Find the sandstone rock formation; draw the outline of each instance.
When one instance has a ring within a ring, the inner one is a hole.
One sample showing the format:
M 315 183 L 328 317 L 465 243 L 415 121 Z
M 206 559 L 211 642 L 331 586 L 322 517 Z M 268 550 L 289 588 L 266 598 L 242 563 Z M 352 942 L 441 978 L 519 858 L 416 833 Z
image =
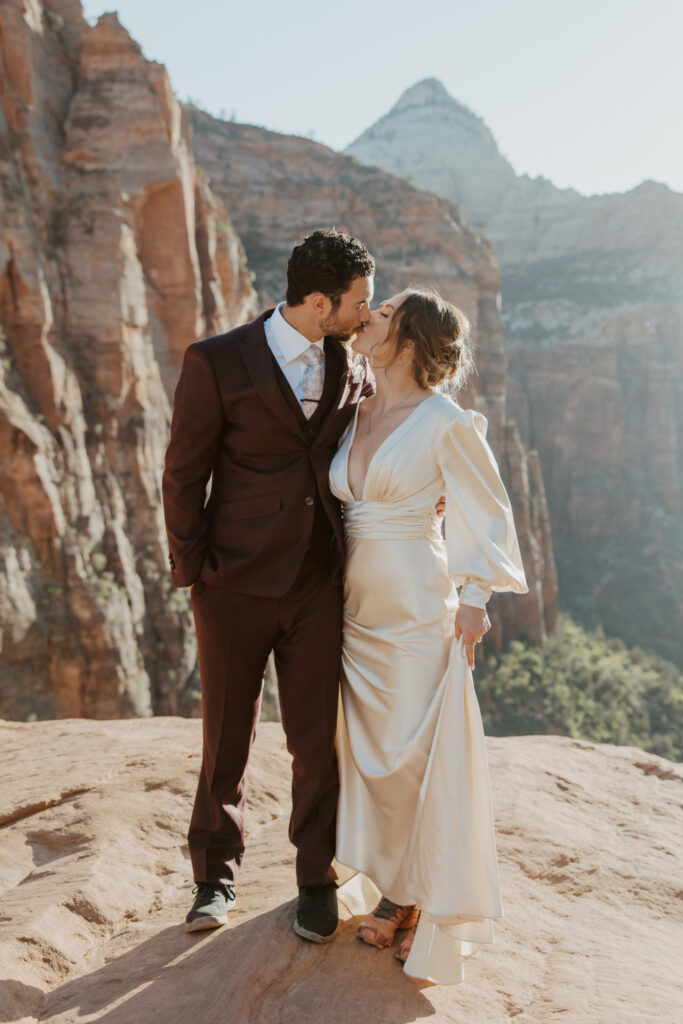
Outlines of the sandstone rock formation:
M 400 174 L 462 205 L 465 216 L 491 240 L 502 269 L 503 318 L 510 365 L 506 415 L 517 423 L 524 444 L 540 451 L 565 606 L 590 622 L 599 621 L 631 643 L 639 643 L 683 664 L 683 639 L 676 625 L 683 613 L 683 418 L 683 196 L 650 181 L 627 193 L 586 197 L 570 189 L 560 190 L 545 179 L 516 175 L 481 120 L 451 97 L 440 83 L 430 78 L 408 90 L 389 113 L 360 136 L 347 152 L 366 162 Z
M 405 91 L 390 112 L 364 131 L 346 150 L 365 164 L 377 166 L 410 180 L 415 184 L 459 204 L 472 225 L 481 230 L 488 224 L 491 211 L 504 203 L 516 184 L 516 176 L 512 167 L 499 151 L 493 136 L 483 120 L 451 96 L 440 81 L 430 77 Z
M 9 717 L 79 716 L 108 717 L 188 710 L 183 692 L 195 660 L 187 596 L 169 590 L 160 496 L 160 480 L 173 386 L 183 349 L 200 334 L 225 329 L 253 312 L 254 297 L 240 242 L 222 206 L 193 162 L 190 125 L 172 92 L 164 68 L 147 60 L 112 13 L 88 27 L 77 0 L 6 0 L 0 6 L 0 562 L 0 708 Z
M 38 1020 L 69 1024 L 98 1020 L 118 1024 L 158 1020 L 173 1024 L 201 1020 L 209 1024 L 300 1024 L 304 1022 L 402 1024 L 419 1021 L 503 1024 L 515 1018 L 533 1024 L 677 1024 L 680 1020 L 680 964 L 683 951 L 683 920 L 680 914 L 681 767 L 633 748 L 600 746 L 553 736 L 488 740 L 505 916 L 496 926 L 494 946 L 482 949 L 467 963 L 465 983 L 453 989 L 408 981 L 388 951 L 375 952 L 357 941 L 347 913 L 331 946 L 302 945 L 291 930 L 296 894 L 292 848 L 287 841 L 289 762 L 279 725 L 261 724 L 252 760 L 247 855 L 230 926 L 211 933 L 185 934 L 182 921 L 193 896 L 185 836 L 200 758 L 201 727 L 198 721 L 158 718 L 124 722 L 66 721 L 0 725 L 0 742 L 11 767 L 1 788 L 0 905 L 0 1020 L 32 1024 Z
M 679 626 L 683 619 L 683 368 L 683 305 L 655 303 L 616 311 L 580 341 L 565 342 L 549 352 L 518 345 L 509 352 L 510 366 L 509 409 L 515 410 L 523 439 L 537 446 L 544 470 L 564 597 L 568 606 L 588 621 L 600 621 L 607 630 L 682 664 L 683 644 Z
M 483 120 L 451 96 L 437 79 L 425 79 L 407 90 L 390 111 L 349 145 L 347 152 L 362 161 L 409 179 L 419 186 L 459 204 L 468 221 L 491 241 L 502 268 L 546 262 L 545 274 L 549 276 L 554 266 L 547 261 L 572 255 L 586 260 L 584 285 L 609 306 L 634 297 L 623 276 L 639 276 L 638 298 L 683 298 L 680 273 L 683 268 L 683 196 L 656 182 L 644 182 L 628 193 L 584 196 L 573 189 L 560 189 L 544 178 L 516 174 Z M 541 292 L 547 283 L 545 279 L 537 284 Z M 562 269 L 558 266 L 557 281 L 562 280 Z
M 263 301 L 281 294 L 285 258 L 301 232 L 332 221 L 367 238 L 381 260 L 378 289 L 389 291 L 409 280 L 433 282 L 468 311 L 474 325 L 480 374 L 465 402 L 479 405 L 490 418 L 491 436 L 513 495 L 531 591 L 526 599 L 499 598 L 492 642 L 518 633 L 539 642 L 555 622 L 556 581 L 542 476 L 505 414 L 506 377 L 499 306 L 500 274 L 489 247 L 464 221 L 453 205 L 300 139 L 213 121 L 196 112 L 196 152 L 209 169 L 215 188 L 193 157 L 191 119 L 175 100 L 164 68 L 147 60 L 113 13 L 89 27 L 76 0 L 6 0 L 0 8 L 0 664 L 0 713 L 15 718 L 62 716 L 110 717 L 193 711 L 195 650 L 187 595 L 169 588 L 159 486 L 173 388 L 184 347 L 197 337 L 224 330 L 256 312 L 256 298 L 238 231 L 245 235 Z
M 431 284 L 464 309 L 472 322 L 478 372 L 469 391 L 461 397 L 463 404 L 479 407 L 489 418 L 489 436 L 511 489 L 530 588 L 528 596 L 518 599 L 505 595 L 494 600 L 495 628 L 492 640 L 499 647 L 503 635 L 523 635 L 538 643 L 555 626 L 557 585 L 541 470 L 529 467 L 526 449 L 505 417 L 506 367 L 500 312 L 500 272 L 488 243 L 468 225 L 455 206 L 376 169 L 365 167 L 316 143 L 250 126 L 223 122 L 193 108 L 195 159 L 208 171 L 212 187 L 228 207 L 244 245 L 263 305 L 277 301 L 284 295 L 286 261 L 294 243 L 316 227 L 334 225 L 364 239 L 377 259 L 376 296 L 396 293 L 408 283 Z

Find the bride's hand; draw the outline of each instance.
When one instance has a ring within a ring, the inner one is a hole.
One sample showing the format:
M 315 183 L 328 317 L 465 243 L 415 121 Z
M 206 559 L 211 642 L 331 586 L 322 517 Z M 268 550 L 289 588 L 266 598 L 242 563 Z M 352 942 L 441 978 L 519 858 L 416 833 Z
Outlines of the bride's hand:
M 475 645 L 491 627 L 486 609 L 482 609 L 460 603 L 455 619 L 455 639 L 463 638 L 468 665 L 473 668 L 475 663 L 474 654 Z
M 445 496 L 443 495 L 439 497 L 439 498 L 435 506 L 435 510 L 437 517 L 442 518 L 445 514 Z

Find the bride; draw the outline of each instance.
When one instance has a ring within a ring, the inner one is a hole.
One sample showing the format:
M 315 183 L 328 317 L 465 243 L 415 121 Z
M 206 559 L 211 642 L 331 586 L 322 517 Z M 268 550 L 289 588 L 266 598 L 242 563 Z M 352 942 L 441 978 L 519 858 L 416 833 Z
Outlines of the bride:
M 502 916 L 484 735 L 472 678 L 475 644 L 490 627 L 485 607 L 492 591 L 527 591 L 509 500 L 486 438 L 485 416 L 462 408 L 438 387 L 448 380 L 460 385 L 471 365 L 465 316 L 433 291 L 409 289 L 385 302 L 355 339 L 354 350 L 369 358 L 377 380 L 377 394 L 359 404 L 330 467 L 330 487 L 343 504 L 346 544 L 342 705 L 337 743 L 341 786 L 338 816 L 337 859 L 340 865 L 341 899 L 352 913 L 370 913 L 358 927 L 358 937 L 373 947 L 390 946 L 398 929 L 405 935 L 396 955 L 409 976 L 447 984 L 462 981 L 462 959 L 477 943 L 492 942 L 492 919 Z M 445 493 L 445 542 L 435 512 L 436 500 Z

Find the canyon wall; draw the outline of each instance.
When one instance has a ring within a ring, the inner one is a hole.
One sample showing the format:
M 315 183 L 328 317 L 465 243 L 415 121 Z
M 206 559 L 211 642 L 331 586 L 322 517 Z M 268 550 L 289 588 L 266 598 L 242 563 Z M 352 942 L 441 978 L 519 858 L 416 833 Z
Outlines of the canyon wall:
M 398 174 L 461 205 L 464 215 L 490 239 L 502 269 L 503 320 L 509 365 L 506 415 L 517 424 L 523 443 L 539 451 L 547 494 L 564 606 L 591 624 L 600 622 L 610 631 L 683 664 L 683 639 L 676 625 L 683 619 L 683 225 L 683 196 L 658 183 L 645 182 L 628 193 L 586 197 L 571 189 L 559 189 L 546 179 L 517 176 L 482 120 L 450 96 L 440 82 L 430 78 L 407 90 L 390 112 L 360 136 L 348 149 L 356 158 Z
M 190 123 L 173 95 L 165 69 L 147 60 L 114 15 L 104 15 L 93 28 L 86 23 L 76 0 L 6 0 L 0 7 L 0 663 L 0 716 L 18 718 L 60 716 L 112 717 L 190 711 L 186 689 L 195 656 L 188 597 L 170 588 L 160 497 L 160 477 L 167 436 L 172 390 L 184 348 L 201 334 L 223 330 L 254 312 L 254 295 L 240 242 L 222 205 L 193 161 Z
M 443 296 L 461 306 L 470 319 L 478 373 L 459 401 L 482 410 L 489 419 L 489 436 L 511 494 L 530 591 L 526 597 L 498 596 L 492 602 L 494 629 L 489 641 L 499 648 L 504 637 L 524 636 L 539 643 L 556 622 L 557 584 L 543 480 L 538 460 L 529 454 L 514 425 L 506 419 L 506 359 L 500 310 L 500 271 L 489 243 L 469 226 L 456 206 L 442 198 L 422 192 L 404 181 L 306 139 L 278 134 L 253 126 L 222 122 L 197 109 L 192 110 L 195 159 L 208 171 L 213 189 L 229 209 L 244 245 L 262 305 L 272 304 L 284 298 L 286 262 L 293 245 L 316 227 L 334 225 L 363 239 L 377 259 L 376 298 L 391 295 L 410 283 L 436 286 Z
M 282 295 L 286 259 L 296 241 L 313 228 L 335 224 L 364 238 L 378 259 L 377 293 L 393 291 L 408 282 L 435 284 L 472 319 L 479 373 L 462 403 L 479 407 L 490 419 L 490 435 L 513 499 L 531 591 L 524 599 L 496 598 L 491 642 L 499 648 L 504 637 L 521 635 L 539 643 L 555 625 L 557 588 L 544 486 L 538 461 L 506 414 L 506 360 L 500 311 L 500 272 L 489 244 L 467 225 L 455 205 L 310 142 L 217 121 L 179 106 L 163 67 L 147 60 L 114 14 L 103 15 L 93 27 L 84 20 L 79 0 L 4 0 L 0 13 L 0 718 L 114 717 L 198 711 L 195 648 L 188 594 L 170 588 L 159 486 L 174 386 L 184 348 L 196 338 L 224 331 Z

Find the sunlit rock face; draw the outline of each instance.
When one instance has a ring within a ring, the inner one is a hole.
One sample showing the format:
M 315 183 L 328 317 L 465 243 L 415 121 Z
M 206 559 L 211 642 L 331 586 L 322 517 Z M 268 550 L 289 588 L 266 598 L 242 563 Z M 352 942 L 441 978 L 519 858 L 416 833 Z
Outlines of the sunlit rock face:
M 656 182 L 645 182 L 628 193 L 586 197 L 571 189 L 559 189 L 545 179 L 516 176 L 481 119 L 451 97 L 440 83 L 430 78 L 408 90 L 389 113 L 361 135 L 347 150 L 359 160 L 395 173 L 460 204 L 464 215 L 490 239 L 502 269 L 502 311 L 508 357 L 507 416 L 516 422 L 523 442 L 540 453 L 564 601 L 575 613 L 683 664 L 683 639 L 675 625 L 683 616 L 683 285 L 683 196 Z
M 419 82 L 404 93 L 389 113 L 367 129 L 346 151 L 361 162 L 383 168 L 460 205 L 469 223 L 481 230 L 488 222 L 491 209 L 501 204 L 516 185 L 517 178 L 512 167 L 499 151 L 493 136 L 484 121 L 450 95 L 439 80 L 431 78 Z
M 195 660 L 188 597 L 170 590 L 160 496 L 160 480 L 174 384 L 184 348 L 201 334 L 223 330 L 254 312 L 254 296 L 241 245 L 222 205 L 193 161 L 190 124 L 172 93 L 164 68 L 148 61 L 113 15 L 105 15 L 91 28 L 74 0 L 9 0 L 0 7 L 0 661 L 0 717 L 67 716 L 113 717 L 189 710 L 184 692 Z
M 460 306 L 470 318 L 478 371 L 460 402 L 481 409 L 489 418 L 489 436 L 511 492 L 530 589 L 528 596 L 516 598 L 506 595 L 494 599 L 494 630 L 489 642 L 499 646 L 505 636 L 525 635 L 538 643 L 555 626 L 557 587 L 543 479 L 538 462 L 528 458 L 528 449 L 505 414 L 507 373 L 500 308 L 500 271 L 488 242 L 470 227 L 456 206 L 434 195 L 427 194 L 404 181 L 305 139 L 273 133 L 253 126 L 225 123 L 193 108 L 194 157 L 208 172 L 213 190 L 222 198 L 244 243 L 250 267 L 254 270 L 261 303 L 265 306 L 284 298 L 286 261 L 294 245 L 312 230 L 333 225 L 362 239 L 377 259 L 375 293 L 378 298 L 396 293 L 411 283 L 436 286 L 444 297 Z
M 403 976 L 390 948 L 379 953 L 354 937 L 359 924 L 340 900 L 340 927 L 332 945 L 303 944 L 293 931 L 297 892 L 293 848 L 289 841 L 291 760 L 278 724 L 260 724 L 249 766 L 246 851 L 228 927 L 200 938 L 186 936 L 182 922 L 194 899 L 185 837 L 201 759 L 201 723 L 167 717 L 135 721 L 0 723 L 0 741 L 5 759 L 0 795 L 3 842 L 0 869 L 1 954 L 0 1021 L 70 1024 L 86 1021 L 233 1024 L 367 1023 L 496 1024 L 520 1018 L 527 1024 L 599 1022 L 603 1024 L 671 1024 L 680 1018 L 680 949 L 683 942 L 679 873 L 683 767 L 632 747 L 601 745 L 555 736 L 489 738 L 486 744 L 492 790 L 504 915 L 495 925 L 494 940 L 467 959 L 464 985 L 423 985 Z

